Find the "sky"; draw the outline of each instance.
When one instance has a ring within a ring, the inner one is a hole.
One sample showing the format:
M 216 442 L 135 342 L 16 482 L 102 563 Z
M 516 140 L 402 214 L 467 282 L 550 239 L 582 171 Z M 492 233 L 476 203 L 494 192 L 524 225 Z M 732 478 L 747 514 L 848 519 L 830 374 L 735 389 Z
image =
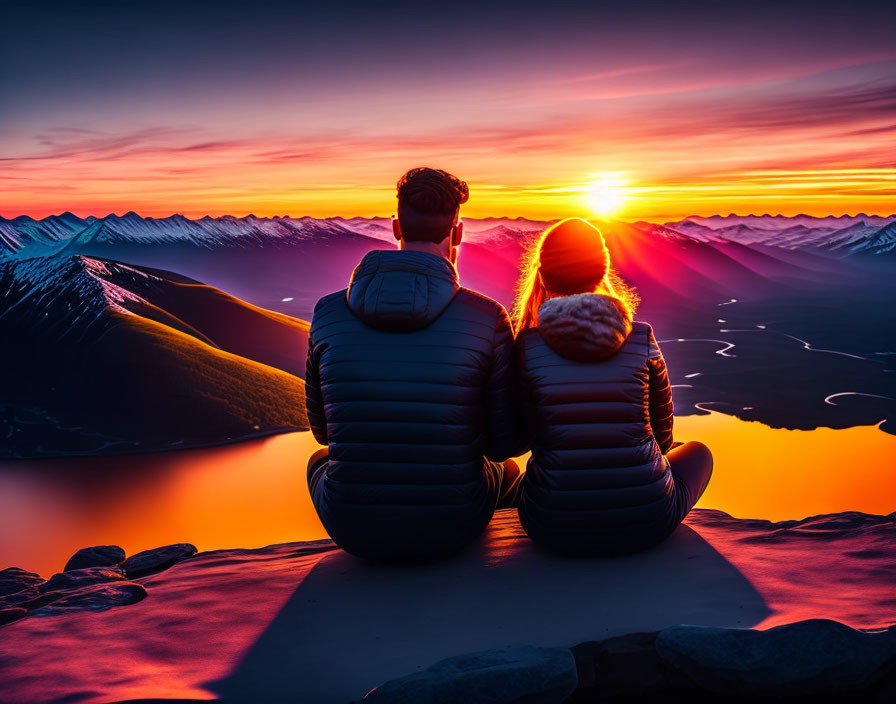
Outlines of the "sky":
M 468 181 L 472 197 L 462 212 L 468 216 L 563 217 L 601 212 L 625 219 L 665 221 L 717 213 L 845 214 L 896 213 L 896 2 L 608 2 L 418 3 L 278 2 L 41 2 L 4 0 L 0 13 L 0 215 L 41 217 L 68 210 L 82 216 L 134 210 L 143 215 L 391 215 L 395 209 L 395 182 L 406 169 L 422 165 L 444 168 Z

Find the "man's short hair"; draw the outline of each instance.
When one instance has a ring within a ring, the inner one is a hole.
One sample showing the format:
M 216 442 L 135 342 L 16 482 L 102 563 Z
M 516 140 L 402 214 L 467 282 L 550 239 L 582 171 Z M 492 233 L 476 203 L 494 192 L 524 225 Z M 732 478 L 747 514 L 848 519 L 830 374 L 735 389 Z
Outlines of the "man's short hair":
M 444 170 L 425 167 L 410 169 L 397 183 L 398 217 L 403 239 L 407 241 L 422 241 L 439 242 L 449 235 L 455 223 L 460 205 L 468 200 L 469 192 L 467 184 Z

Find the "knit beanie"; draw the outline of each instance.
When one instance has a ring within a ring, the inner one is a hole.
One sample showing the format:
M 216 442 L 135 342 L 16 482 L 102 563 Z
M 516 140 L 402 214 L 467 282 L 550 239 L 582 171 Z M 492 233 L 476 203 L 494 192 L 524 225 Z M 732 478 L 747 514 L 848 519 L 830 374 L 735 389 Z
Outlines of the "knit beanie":
M 540 272 L 543 282 L 548 289 L 557 294 L 568 295 L 593 292 L 599 285 L 607 273 L 609 264 L 609 254 L 603 236 L 597 228 L 581 218 L 569 218 L 554 225 L 545 234 L 541 244 L 540 255 Z

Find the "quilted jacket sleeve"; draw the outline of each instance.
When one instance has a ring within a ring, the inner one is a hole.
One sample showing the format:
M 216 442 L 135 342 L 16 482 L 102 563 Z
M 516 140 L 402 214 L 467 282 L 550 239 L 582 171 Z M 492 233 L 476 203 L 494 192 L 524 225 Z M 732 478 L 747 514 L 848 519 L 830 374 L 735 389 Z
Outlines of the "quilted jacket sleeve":
M 308 346 L 308 351 L 306 361 L 305 390 L 307 416 L 311 430 L 316 440 L 323 445 L 328 445 L 327 428 L 322 395 L 320 385 L 320 375 L 319 370 L 320 352 L 314 341 L 314 324 L 312 323 Z
M 671 387 L 664 358 L 651 328 L 648 333 L 649 337 L 648 367 L 649 375 L 649 414 L 654 436 L 663 454 L 667 453 L 673 446 L 673 407 Z
M 516 390 L 516 372 L 514 360 L 514 339 L 513 330 L 507 312 L 502 307 L 496 321 L 494 338 L 492 363 L 485 391 L 486 455 L 489 460 L 501 462 L 517 453 L 520 444 L 518 416 L 519 412 Z

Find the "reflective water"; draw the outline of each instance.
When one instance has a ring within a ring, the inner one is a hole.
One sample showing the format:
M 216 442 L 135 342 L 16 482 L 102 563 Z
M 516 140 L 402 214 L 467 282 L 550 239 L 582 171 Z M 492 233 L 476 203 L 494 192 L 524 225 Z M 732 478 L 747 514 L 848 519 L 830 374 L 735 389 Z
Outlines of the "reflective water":
M 712 479 L 698 506 L 723 510 L 738 518 L 763 518 L 776 521 L 851 510 L 877 514 L 888 514 L 896 510 L 896 436 L 881 431 L 875 426 L 860 426 L 844 429 L 819 428 L 812 430 L 775 429 L 758 422 L 744 421 L 732 416 L 710 411 L 709 415 L 675 417 L 675 436 L 677 440 L 700 440 L 710 447 L 714 455 L 714 471 Z
M 326 537 L 310 502 L 305 476 L 306 460 L 318 447 L 310 433 L 292 433 L 223 447 L 141 455 L 0 462 L 0 567 L 19 566 L 47 575 L 61 569 L 74 550 L 88 545 L 119 544 L 129 553 L 169 543 L 189 541 L 202 550 L 241 547 Z M 896 438 L 871 426 L 837 430 L 782 430 L 716 413 L 676 418 L 676 438 L 682 440 L 700 439 L 711 447 L 715 456 L 715 474 L 699 506 L 721 509 L 736 516 L 778 520 L 848 510 L 885 514 L 896 510 Z

